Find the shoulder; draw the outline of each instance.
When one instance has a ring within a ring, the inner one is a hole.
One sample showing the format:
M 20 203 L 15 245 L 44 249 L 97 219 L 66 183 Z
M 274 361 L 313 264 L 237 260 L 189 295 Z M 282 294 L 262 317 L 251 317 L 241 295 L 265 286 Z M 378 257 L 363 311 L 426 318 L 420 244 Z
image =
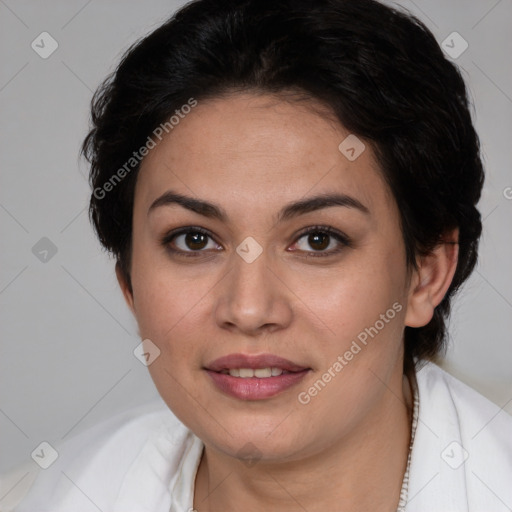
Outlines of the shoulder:
M 37 475 L 33 484 L 27 494 L 15 508 L 16 512 L 51 512 L 58 512 L 71 509 L 75 512 L 85 512 L 91 510 L 110 510 L 115 502 L 129 470 L 149 444 L 153 450 L 165 449 L 169 466 L 180 459 L 186 439 L 191 435 L 188 429 L 178 420 L 160 399 L 147 405 L 132 408 L 74 436 L 62 443 L 56 443 L 52 445 L 58 456 L 54 463 L 46 469 L 37 469 Z
M 507 412 L 472 388 L 433 363 L 429 362 L 424 362 L 418 371 L 417 376 L 420 395 L 420 402 L 423 397 L 424 408 L 428 410 L 431 414 L 443 404 L 456 411 L 459 423 L 465 434 L 472 438 L 476 438 L 481 431 L 488 440 L 493 439 L 499 444 L 502 450 L 508 447 L 512 450 L 512 417 Z
M 406 509 L 417 512 L 476 511 L 495 512 L 508 510 L 512 503 L 512 489 L 510 485 L 512 478 L 512 417 L 501 408 L 461 381 L 451 375 L 433 363 L 422 361 L 416 374 L 418 384 L 419 404 L 419 418 L 412 451 L 409 490 L 414 499 Z

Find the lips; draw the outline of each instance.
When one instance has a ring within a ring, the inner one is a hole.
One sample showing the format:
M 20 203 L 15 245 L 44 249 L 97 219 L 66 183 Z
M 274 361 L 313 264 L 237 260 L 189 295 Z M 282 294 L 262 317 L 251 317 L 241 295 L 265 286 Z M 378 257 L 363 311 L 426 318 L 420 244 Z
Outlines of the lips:
M 207 365 L 206 369 L 216 372 L 220 372 L 226 370 L 245 368 L 249 369 L 278 368 L 286 372 L 298 372 L 308 369 L 305 367 L 294 363 L 288 360 L 272 354 L 253 355 L 237 354 L 231 354 L 215 360 Z
M 210 363 L 204 368 L 218 390 L 232 397 L 242 400 L 261 400 L 273 397 L 296 385 L 308 374 L 311 369 L 297 364 L 286 359 L 270 354 L 266 354 L 255 356 L 240 354 L 232 354 L 220 358 Z

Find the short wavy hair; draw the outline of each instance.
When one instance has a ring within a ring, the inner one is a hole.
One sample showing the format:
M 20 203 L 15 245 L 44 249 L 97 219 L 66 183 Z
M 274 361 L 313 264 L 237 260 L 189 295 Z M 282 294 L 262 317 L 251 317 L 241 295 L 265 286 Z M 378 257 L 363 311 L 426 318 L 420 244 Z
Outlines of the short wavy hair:
M 90 217 L 103 247 L 112 253 L 129 284 L 134 190 L 140 163 L 136 162 L 113 186 L 106 186 L 150 135 L 163 122 L 192 97 L 197 100 L 220 97 L 235 92 L 285 94 L 292 91 L 325 104 L 345 128 L 365 140 L 374 150 L 384 177 L 399 207 L 408 268 L 417 268 L 417 256 L 428 254 L 449 230 L 459 228 L 459 254 L 455 276 L 442 302 L 436 307 L 432 320 L 422 328 L 404 327 L 405 363 L 410 369 L 416 359 L 435 359 L 444 349 L 446 338 L 445 322 L 450 312 L 450 300 L 475 267 L 482 224 L 477 207 L 484 179 L 479 140 L 472 123 L 467 89 L 458 68 L 446 58 L 428 27 L 406 11 L 371 0 L 194 0 L 177 11 L 167 22 L 128 48 L 116 70 L 105 79 L 92 98 L 92 125 L 81 150 L 90 163 Z

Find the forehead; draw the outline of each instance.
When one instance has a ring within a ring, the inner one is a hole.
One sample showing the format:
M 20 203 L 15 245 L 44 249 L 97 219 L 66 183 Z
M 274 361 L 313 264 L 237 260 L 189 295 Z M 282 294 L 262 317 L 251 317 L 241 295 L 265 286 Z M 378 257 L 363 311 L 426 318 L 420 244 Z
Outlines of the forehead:
M 357 152 L 361 151 L 363 142 L 353 137 L 321 104 L 290 102 L 278 97 L 269 95 L 237 94 L 201 102 L 174 127 L 145 158 L 140 169 L 136 190 L 136 206 L 148 209 L 154 199 L 169 189 L 225 205 L 227 210 L 241 205 L 259 212 L 310 195 L 337 192 L 354 196 L 371 210 L 381 201 L 381 208 L 389 205 L 390 196 L 372 151 L 368 144 L 354 161 L 338 148 L 347 139 Z

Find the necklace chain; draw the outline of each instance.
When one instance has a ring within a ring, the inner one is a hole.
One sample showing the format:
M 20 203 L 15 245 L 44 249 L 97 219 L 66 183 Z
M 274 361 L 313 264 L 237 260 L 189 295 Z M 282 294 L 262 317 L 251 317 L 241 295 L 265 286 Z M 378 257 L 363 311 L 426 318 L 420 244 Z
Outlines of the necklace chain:
M 408 498 L 408 490 L 410 467 L 414 439 L 418 422 L 419 410 L 419 398 L 417 386 L 413 379 L 408 379 L 413 390 L 414 399 L 413 397 L 413 409 L 412 418 L 411 433 L 406 470 L 403 479 L 402 484 L 397 512 L 405 512 Z

